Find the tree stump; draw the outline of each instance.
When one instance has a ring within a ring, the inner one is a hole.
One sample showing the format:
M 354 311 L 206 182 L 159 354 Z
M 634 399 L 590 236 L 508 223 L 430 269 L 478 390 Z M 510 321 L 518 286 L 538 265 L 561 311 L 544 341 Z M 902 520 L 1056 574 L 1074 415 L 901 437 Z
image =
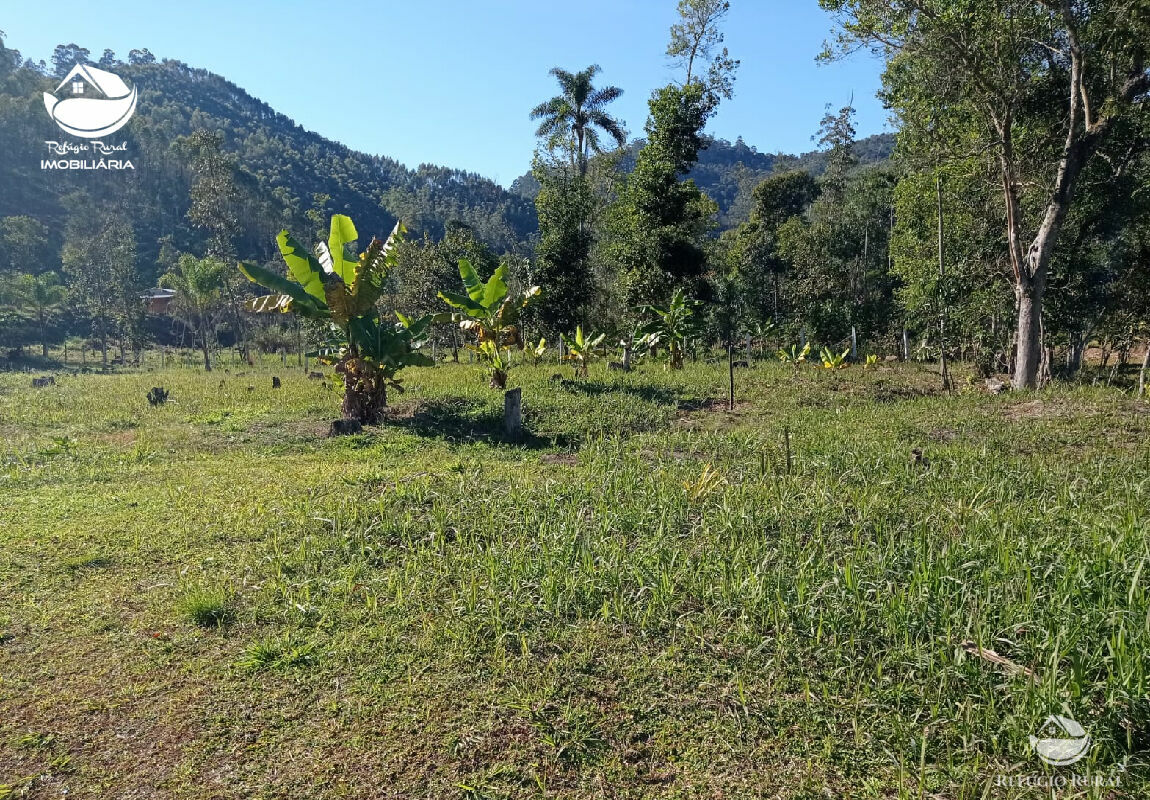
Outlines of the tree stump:
M 341 418 L 342 419 L 333 420 L 330 427 L 329 436 L 333 437 L 358 434 L 361 433 L 363 428 L 361 423 L 355 419 Z
M 522 409 L 521 405 L 522 389 L 518 388 L 505 392 L 504 417 L 504 432 L 509 439 L 516 440 L 520 439 L 522 435 Z

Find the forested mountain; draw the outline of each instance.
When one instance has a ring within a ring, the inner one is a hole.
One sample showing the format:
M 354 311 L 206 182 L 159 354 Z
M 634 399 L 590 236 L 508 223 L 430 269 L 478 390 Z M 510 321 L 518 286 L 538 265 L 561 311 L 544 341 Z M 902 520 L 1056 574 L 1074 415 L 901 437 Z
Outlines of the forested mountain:
M 41 93 L 54 90 L 59 80 L 51 65 L 21 63 L 15 50 L 5 50 L 7 67 L 0 67 L 0 183 L 0 217 L 26 215 L 45 223 L 53 238 L 51 252 L 59 252 L 67 213 L 64 198 L 79 192 L 97 206 L 113 205 L 132 216 L 142 273 L 154 272 L 161 238 L 168 235 L 179 250 L 196 250 L 200 236 L 186 221 L 192 175 L 181 139 L 202 128 L 222 134 L 224 152 L 233 155 L 240 192 L 237 256 L 262 259 L 271 257 L 272 237 L 282 227 L 305 230 L 330 213 L 349 213 L 365 230 L 382 232 L 402 218 L 414 234 L 441 238 L 448 223 L 463 222 L 497 252 L 529 252 L 530 239 L 537 229 L 534 195 L 537 189 L 529 173 L 507 190 L 477 174 L 427 164 L 411 169 L 387 157 L 360 153 L 309 131 L 221 76 L 172 60 L 158 62 L 146 51 L 135 51 L 127 64 L 108 54 L 98 64 L 116 71 L 140 91 L 138 110 L 131 122 L 111 139 L 127 142 L 127 152 L 113 156 L 132 160 L 135 170 L 112 171 L 41 170 L 41 160 L 51 157 L 44 142 L 66 138 L 44 112 Z M 798 156 L 762 153 L 742 142 L 711 139 L 689 176 L 719 204 L 721 228 L 730 228 L 748 218 L 752 188 L 781 165 L 821 172 L 825 156 L 816 152 Z M 886 134 L 859 141 L 860 163 L 885 159 L 893 148 L 893 136 Z M 643 141 L 629 144 L 620 167 L 629 172 Z
M 59 253 L 68 212 L 66 198 L 80 192 L 85 202 L 122 211 L 132 219 L 142 272 L 155 271 L 161 236 L 170 236 L 177 249 L 195 251 L 202 236 L 186 220 L 192 176 L 183 139 L 197 129 L 221 133 L 223 153 L 232 157 L 238 191 L 237 255 L 242 258 L 270 258 L 274 233 L 284 226 L 306 231 L 315 219 L 337 212 L 350 214 L 366 231 L 385 233 L 400 216 L 414 233 L 441 237 L 447 222 L 463 221 L 498 252 L 520 250 L 536 227 L 534 204 L 479 175 L 431 165 L 410 169 L 389 158 L 360 153 L 306 130 L 224 78 L 176 61 L 157 62 L 145 51 L 133 51 L 132 63 L 122 63 L 107 55 L 99 64 L 116 72 L 139 90 L 138 110 L 129 124 L 108 139 L 127 143 L 126 151 L 107 158 L 130 159 L 135 170 L 42 170 L 40 161 L 52 157 L 44 142 L 67 139 L 45 112 L 41 92 L 54 90 L 60 80 L 51 66 L 20 64 L 16 53 L 0 45 L 4 63 L 0 70 L 0 217 L 27 215 L 47 225 L 54 240 L 49 251 Z
M 749 219 L 752 203 L 752 193 L 755 187 L 771 174 L 797 169 L 805 170 L 818 177 L 826 170 L 827 155 L 825 151 L 811 151 L 798 156 L 780 153 L 764 153 L 746 144 L 741 137 L 733 142 L 705 136 L 706 148 L 700 151 L 699 160 L 688 175 L 719 207 L 720 230 L 730 229 Z M 854 145 L 858 166 L 887 161 L 894 150 L 895 138 L 893 134 L 877 134 L 858 140 Z M 538 191 L 538 183 L 530 172 L 512 183 L 511 191 L 533 200 Z M 629 172 L 634 168 L 636 156 L 645 143 L 642 139 L 629 143 L 619 165 L 622 171 Z

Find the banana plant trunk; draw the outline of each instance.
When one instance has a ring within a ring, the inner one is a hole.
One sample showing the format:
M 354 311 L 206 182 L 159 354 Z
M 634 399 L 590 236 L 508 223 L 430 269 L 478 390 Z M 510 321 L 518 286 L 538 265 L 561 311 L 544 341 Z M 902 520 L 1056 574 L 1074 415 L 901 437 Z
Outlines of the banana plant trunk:
M 342 377 L 344 385 L 344 395 L 341 409 L 343 418 L 355 420 L 363 424 L 377 424 L 387 411 L 387 384 L 384 376 L 361 362 L 357 357 L 349 356 L 338 363 L 334 369 Z

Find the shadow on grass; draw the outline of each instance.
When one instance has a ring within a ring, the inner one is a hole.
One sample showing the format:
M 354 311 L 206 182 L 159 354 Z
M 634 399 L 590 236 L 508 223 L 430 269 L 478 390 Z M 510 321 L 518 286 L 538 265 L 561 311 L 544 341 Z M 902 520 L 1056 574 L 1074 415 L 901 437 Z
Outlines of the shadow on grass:
M 514 440 L 507 437 L 503 429 L 502 414 L 495 411 L 488 405 L 469 398 L 456 397 L 425 400 L 413 409 L 411 414 L 388 420 L 389 424 L 406 429 L 419 436 L 440 439 L 453 443 L 484 442 L 509 445 L 531 450 L 566 448 L 572 445 L 573 440 L 565 434 L 539 436 L 526 429 L 520 438 Z M 531 423 L 527 418 L 525 427 Z
M 565 390 L 593 397 L 599 397 L 611 394 L 626 394 L 659 405 L 681 407 L 694 401 L 691 399 L 681 399 L 677 393 L 665 387 L 648 385 L 635 385 L 586 379 L 574 380 L 565 378 L 555 383 Z

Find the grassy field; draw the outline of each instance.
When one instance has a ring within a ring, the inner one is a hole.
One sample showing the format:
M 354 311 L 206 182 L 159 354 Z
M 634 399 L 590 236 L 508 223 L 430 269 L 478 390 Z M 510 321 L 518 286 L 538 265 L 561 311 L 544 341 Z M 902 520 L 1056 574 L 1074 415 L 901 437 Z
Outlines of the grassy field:
M 1149 406 L 1113 389 L 1058 388 L 1034 395 L 938 394 L 936 377 L 913 364 L 833 372 L 767 363 L 739 372 L 740 405 L 725 410 L 726 365 L 691 364 L 679 375 L 652 366 L 624 377 L 596 366 L 584 381 L 553 365 L 515 369 L 531 439 L 515 446 L 498 440 L 501 399 L 468 364 L 413 371 L 388 423 L 353 437 L 325 437 L 339 402 L 333 390 L 279 365 L 206 374 L 189 369 L 58 376 L 56 386 L 32 389 L 29 374 L 0 373 L 0 798 L 818 798 L 1147 797 L 1150 742 Z M 1051 712 L 1078 719 L 1094 739 L 1087 758 L 1070 768 L 1044 767 L 1027 742 Z M 1121 788 L 1016 789 L 1000 785 L 1004 776 L 1119 776 Z M 150 409 L 144 394 L 154 384 L 171 389 L 171 403 Z

